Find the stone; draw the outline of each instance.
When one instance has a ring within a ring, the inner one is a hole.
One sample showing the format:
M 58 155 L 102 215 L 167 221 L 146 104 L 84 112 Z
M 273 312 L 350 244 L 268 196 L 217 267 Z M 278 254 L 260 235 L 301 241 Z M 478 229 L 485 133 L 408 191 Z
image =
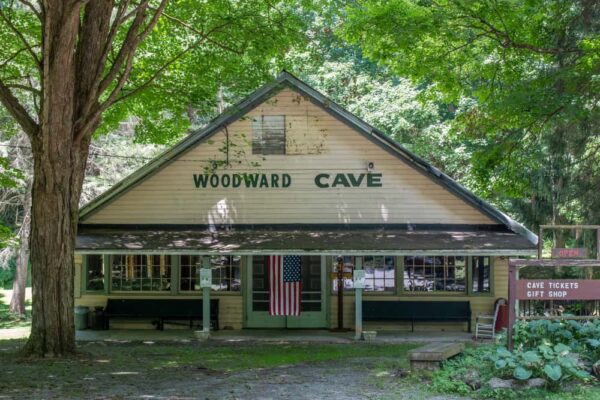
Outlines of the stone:
M 466 383 L 472 390 L 477 390 L 482 387 L 479 372 L 475 370 L 470 370 L 461 377 L 462 381 Z
M 594 376 L 598 379 L 600 379 L 600 361 L 598 361 L 594 363 L 592 367 L 592 372 Z
M 493 377 L 495 378 L 491 378 L 488 384 L 491 389 L 510 388 L 514 388 L 515 386 L 515 381 L 512 379 L 505 380 L 498 378 Z

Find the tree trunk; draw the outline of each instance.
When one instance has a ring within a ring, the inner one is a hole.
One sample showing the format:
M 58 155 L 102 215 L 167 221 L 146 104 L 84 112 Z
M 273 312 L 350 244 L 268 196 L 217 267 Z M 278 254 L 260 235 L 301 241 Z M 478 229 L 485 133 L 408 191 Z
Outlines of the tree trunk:
M 32 269 L 32 327 L 30 337 L 24 348 L 26 354 L 41 356 L 59 356 L 72 353 L 76 351 L 74 321 L 74 253 L 78 216 L 78 206 L 83 180 L 86 160 L 89 148 L 89 139 L 74 144 L 74 112 L 76 99 L 75 86 L 75 50 L 79 25 L 80 3 L 72 1 L 45 1 L 42 50 L 43 56 L 42 89 L 44 93 L 41 111 L 39 132 L 32 136 L 31 142 L 34 165 L 33 172 L 30 245 Z
M 29 246 L 29 241 L 31 218 L 31 189 L 28 184 L 23 205 L 24 209 L 24 216 L 19 233 L 20 245 L 18 252 L 16 264 L 16 272 L 13 284 L 13 290 L 9 308 L 10 312 L 21 315 L 26 315 L 25 304 L 26 285 L 28 270 L 30 249 Z

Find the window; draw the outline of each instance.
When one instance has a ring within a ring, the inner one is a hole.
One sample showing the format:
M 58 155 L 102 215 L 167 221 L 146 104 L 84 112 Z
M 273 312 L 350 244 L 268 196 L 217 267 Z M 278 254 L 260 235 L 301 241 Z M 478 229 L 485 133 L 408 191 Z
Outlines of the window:
M 258 117 L 254 117 L 252 121 L 252 153 L 260 155 L 285 154 L 285 120 L 284 116 L 262 116 Z
M 212 285 L 211 289 L 217 291 L 232 291 L 239 292 L 241 288 L 240 268 L 241 258 L 240 256 L 211 256 L 212 278 Z
M 404 290 L 416 292 L 435 292 L 439 291 L 450 292 L 466 292 L 466 257 L 460 256 L 408 256 L 404 258 Z
M 354 269 L 354 263 L 355 257 L 349 256 L 343 256 L 343 273 L 352 273 Z M 354 290 L 353 283 L 353 278 L 344 278 L 344 291 Z M 338 272 L 338 256 L 334 256 L 332 259 L 332 272 Z M 338 279 L 333 277 L 332 281 L 332 285 L 333 291 L 337 292 L 338 288 Z
M 363 256 L 363 268 L 365 271 L 365 292 L 395 292 L 395 257 L 391 256 Z M 344 273 L 353 272 L 355 264 L 355 257 L 351 256 L 344 256 Z M 344 278 L 344 291 L 353 290 L 353 278 Z M 332 271 L 337 273 L 338 267 L 337 257 L 333 257 L 332 262 Z M 334 278 L 332 284 L 333 291 L 337 291 L 338 280 Z
M 197 291 L 201 290 L 198 275 L 199 274 L 198 270 L 201 264 L 201 256 L 183 255 L 180 259 L 180 280 L 179 291 Z
M 113 255 L 111 269 L 111 289 L 115 291 L 170 291 L 171 287 L 171 257 L 164 255 Z
M 104 289 L 103 255 L 86 255 L 86 282 L 85 286 L 86 290 L 91 291 L 103 291 Z
M 212 273 L 212 283 L 211 290 L 216 291 L 228 291 L 237 292 L 241 291 L 241 256 L 211 256 L 210 258 Z M 182 255 L 180 261 L 180 283 L 179 287 L 180 291 L 202 291 L 198 277 L 202 262 L 202 256 Z
M 373 291 L 377 292 L 386 291 L 395 291 L 395 266 L 394 257 L 390 256 L 364 256 L 363 267 L 365 271 L 365 291 Z
M 491 270 L 490 261 L 490 257 L 473 257 L 471 265 L 472 279 L 472 293 L 490 293 L 491 288 L 490 281 L 490 274 Z

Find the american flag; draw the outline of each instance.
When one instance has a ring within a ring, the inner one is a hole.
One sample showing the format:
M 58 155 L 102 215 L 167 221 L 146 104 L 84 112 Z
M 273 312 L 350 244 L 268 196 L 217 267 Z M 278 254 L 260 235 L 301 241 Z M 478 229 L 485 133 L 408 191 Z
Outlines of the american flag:
M 275 316 L 282 315 L 289 315 L 296 316 L 300 315 L 301 295 L 301 256 L 268 256 L 269 285 L 269 315 Z

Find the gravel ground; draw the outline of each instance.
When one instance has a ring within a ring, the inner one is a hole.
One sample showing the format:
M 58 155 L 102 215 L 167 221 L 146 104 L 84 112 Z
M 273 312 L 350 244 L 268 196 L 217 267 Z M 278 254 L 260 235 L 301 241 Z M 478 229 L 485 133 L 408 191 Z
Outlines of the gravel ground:
M 205 365 L 220 365 L 203 361 L 203 357 L 208 357 L 205 347 L 202 357 L 195 357 L 194 345 L 165 346 L 161 347 L 123 344 L 119 345 L 96 343 L 83 347 L 81 355 L 71 360 L 39 361 L 24 360 L 11 353 L 17 345 L 0 347 L 0 399 L 257 399 L 430 399 L 442 400 L 455 398 L 431 394 L 426 391 L 426 383 L 416 383 L 414 379 L 399 378 L 405 371 L 406 360 L 387 357 L 353 357 L 335 360 L 302 362 L 263 368 L 213 369 Z M 260 344 L 245 343 L 238 348 L 241 355 Z M 215 345 L 214 350 L 215 357 L 219 357 L 221 345 Z M 167 357 L 173 348 L 173 357 Z M 231 355 L 227 362 L 231 364 Z M 283 348 L 276 351 L 287 351 Z

